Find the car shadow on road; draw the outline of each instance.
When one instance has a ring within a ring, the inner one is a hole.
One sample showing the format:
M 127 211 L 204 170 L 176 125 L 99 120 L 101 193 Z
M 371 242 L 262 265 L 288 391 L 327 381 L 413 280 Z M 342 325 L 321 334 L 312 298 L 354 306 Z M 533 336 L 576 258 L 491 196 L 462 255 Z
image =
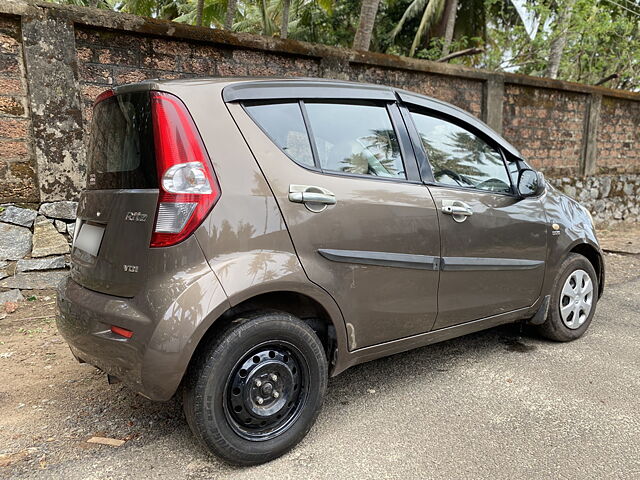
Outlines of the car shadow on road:
M 352 367 L 331 380 L 327 392 L 327 404 L 331 405 L 333 400 L 339 398 L 339 403 L 343 405 L 378 387 L 384 390 L 397 391 L 410 384 L 415 385 L 416 378 L 426 383 L 436 381 L 438 376 L 464 367 L 489 355 L 502 354 L 526 354 L 534 352 L 537 348 L 537 344 L 546 342 L 532 336 L 530 330 L 518 323 L 501 326 L 393 355 Z M 353 388 L 354 384 L 363 388 Z

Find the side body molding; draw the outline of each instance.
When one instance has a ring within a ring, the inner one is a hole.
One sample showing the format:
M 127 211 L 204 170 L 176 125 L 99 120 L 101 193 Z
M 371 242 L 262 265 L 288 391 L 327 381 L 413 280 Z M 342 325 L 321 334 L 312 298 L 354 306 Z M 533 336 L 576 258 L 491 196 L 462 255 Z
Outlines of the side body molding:
M 405 268 L 439 270 L 440 257 L 424 255 L 368 251 L 345 250 L 329 249 L 318 249 L 320 255 L 329 260 L 337 262 L 363 264 Z
M 441 262 L 441 269 L 447 271 L 468 271 L 527 270 L 533 269 L 544 266 L 545 261 L 539 260 L 518 259 L 504 258 L 489 258 L 467 257 L 442 257 Z
M 522 259 L 499 258 L 461 257 L 445 257 L 385 252 L 351 250 L 319 249 L 318 253 L 326 259 L 337 262 L 405 268 L 450 271 L 481 271 L 514 270 L 528 270 L 543 267 L 545 263 L 544 261 Z

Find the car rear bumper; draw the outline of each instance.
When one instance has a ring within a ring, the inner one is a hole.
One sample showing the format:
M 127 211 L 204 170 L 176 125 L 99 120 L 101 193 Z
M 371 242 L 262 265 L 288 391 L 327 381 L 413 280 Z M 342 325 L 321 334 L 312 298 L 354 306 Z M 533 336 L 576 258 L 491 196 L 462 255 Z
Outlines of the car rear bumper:
M 107 373 L 117 377 L 140 393 L 145 394 L 141 374 L 144 353 L 152 326 L 151 320 L 138 309 L 130 299 L 115 297 L 88 290 L 68 277 L 59 284 L 57 301 L 60 314 L 57 321 L 58 328 L 61 334 L 68 343 L 74 356 L 79 360 L 95 366 Z M 112 325 L 134 331 L 133 337 L 127 339 L 110 331 Z
M 153 400 L 164 401 L 172 397 L 179 385 L 199 341 L 213 321 L 229 307 L 227 298 L 213 273 L 208 267 L 192 277 L 192 283 L 174 296 L 168 295 L 164 284 L 160 283 L 153 289 L 148 290 L 144 298 L 122 298 L 89 290 L 68 277 L 59 284 L 57 301 L 60 314 L 57 321 L 58 329 L 77 359 L 95 366 L 106 373 L 116 377 L 142 395 Z M 133 336 L 128 339 L 111 332 L 111 325 L 133 331 Z

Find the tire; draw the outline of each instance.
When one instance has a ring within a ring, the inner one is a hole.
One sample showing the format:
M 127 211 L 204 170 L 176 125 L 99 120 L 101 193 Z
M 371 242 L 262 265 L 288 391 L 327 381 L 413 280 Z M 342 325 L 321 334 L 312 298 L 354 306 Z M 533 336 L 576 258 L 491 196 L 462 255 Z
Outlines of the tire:
M 536 329 L 542 336 L 555 341 L 564 342 L 576 340 L 586 332 L 594 316 L 598 299 L 598 280 L 595 270 L 590 262 L 584 256 L 572 253 L 568 255 L 561 265 L 553 285 L 548 315 L 545 322 Z M 591 291 L 588 295 L 587 276 L 590 283 Z M 587 307 L 585 300 L 590 298 L 590 306 L 586 312 Z M 577 283 L 580 288 L 575 291 L 572 285 Z M 576 299 L 583 302 L 575 304 Z
M 214 454 L 229 463 L 242 466 L 255 465 L 270 461 L 286 453 L 303 439 L 314 423 L 321 407 L 327 383 L 327 362 L 323 346 L 314 331 L 299 319 L 285 313 L 266 313 L 254 317 L 235 320 L 201 352 L 187 374 L 184 391 L 184 410 L 189 426 L 199 441 Z

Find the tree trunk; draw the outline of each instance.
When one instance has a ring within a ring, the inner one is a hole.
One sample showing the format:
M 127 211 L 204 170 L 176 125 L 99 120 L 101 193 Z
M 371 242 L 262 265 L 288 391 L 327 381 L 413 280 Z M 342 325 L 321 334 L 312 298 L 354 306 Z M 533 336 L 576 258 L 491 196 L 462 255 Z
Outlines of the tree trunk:
M 565 4 L 560 7 L 560 11 L 558 15 L 555 31 L 554 32 L 555 36 L 551 43 L 550 47 L 549 62 L 546 69 L 545 76 L 553 79 L 557 78 L 560 64 L 564 48 L 566 44 L 569 24 L 572 16 L 573 8 L 577 0 L 567 0 Z
M 362 0 L 359 24 L 358 28 L 354 37 L 353 48 L 357 50 L 369 50 L 373 28 L 380 0 Z
M 196 25 L 198 26 L 202 26 L 203 18 L 204 0 L 199 0 L 197 1 L 196 12 Z
M 226 30 L 232 30 L 235 17 L 236 10 L 237 4 L 237 0 L 227 0 L 227 8 L 225 17 L 224 28 Z
M 282 22 L 281 27 L 280 34 L 280 38 L 285 39 L 287 38 L 288 34 L 289 15 L 290 9 L 291 0 L 283 0 Z
M 442 56 L 445 57 L 449 54 L 453 38 L 456 19 L 457 16 L 458 0 L 449 0 L 446 5 L 444 15 L 446 19 L 446 23 L 444 35 L 444 39 L 442 52 Z

